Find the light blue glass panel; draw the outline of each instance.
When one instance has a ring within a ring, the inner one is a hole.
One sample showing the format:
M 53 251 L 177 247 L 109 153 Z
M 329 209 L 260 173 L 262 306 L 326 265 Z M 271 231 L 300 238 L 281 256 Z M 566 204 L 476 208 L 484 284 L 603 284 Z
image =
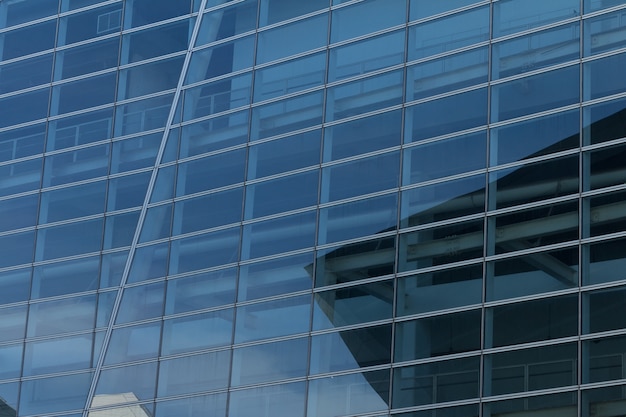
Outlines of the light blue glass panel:
M 52 186 L 104 176 L 108 173 L 108 168 L 110 144 L 100 145 L 48 156 L 46 158 L 43 182 L 44 186 Z
M 158 240 L 170 236 L 172 219 L 173 204 L 159 205 L 161 206 L 150 207 L 147 211 L 142 227 L 139 242 L 142 243 L 154 240 Z
M 594 11 L 619 5 L 623 5 L 623 0 L 583 0 L 585 14 Z
M 164 321 L 163 330 L 161 353 L 163 355 L 177 354 L 197 350 L 201 350 L 229 345 L 232 339 L 234 316 L 234 309 L 225 309 L 222 310 L 177 318 Z
M 485 125 L 487 121 L 488 100 L 486 87 L 479 89 L 419 104 L 406 109 L 405 120 L 405 142 L 417 141 L 428 138 Z M 450 112 L 450 109 L 462 109 L 464 111 Z
M 276 23 L 277 22 L 290 19 L 316 11 L 329 6 L 328 0 L 311 0 L 304 2 L 295 3 L 287 0 L 260 0 L 260 10 L 259 27 Z
M 408 56 L 409 60 L 424 58 L 428 56 L 439 54 L 484 41 L 489 40 L 489 21 L 490 17 L 489 6 L 486 6 L 440 18 L 436 20 L 409 27 Z
M 3 249 L 0 252 L 0 267 L 5 267 L 32 262 L 33 257 L 34 241 L 35 236 L 34 231 L 13 234 L 0 237 L 0 245 Z
M 330 243 L 383 232 L 393 229 L 397 226 L 397 194 L 393 194 L 347 203 L 322 209 L 320 213 L 320 219 L 318 244 Z
M 329 82 L 363 74 L 373 71 L 399 64 L 404 63 L 405 45 L 405 30 L 401 30 L 390 33 L 381 35 L 361 41 L 338 47 L 331 49 L 328 79 Z
M 227 230 L 215 232 L 199 236 L 195 236 L 183 239 L 174 240 L 172 244 L 169 269 L 170 274 L 180 273 L 203 269 L 236 262 L 238 261 L 240 232 L 239 226 Z
M 626 11 L 622 9 L 612 13 L 604 14 L 594 18 L 585 20 L 584 41 L 584 55 L 588 56 L 617 49 L 622 48 L 626 39 Z M 606 4 L 606 1 L 601 2 Z
M 24 305 L 20 306 L 0 309 L 0 313 L 3 319 L 0 322 L 0 341 L 4 342 L 14 340 L 25 338 L 26 320 L 28 306 Z
M 258 33 L 258 40 L 256 62 L 259 64 L 268 62 L 321 47 L 326 45 L 327 41 L 328 14 L 322 14 L 262 32 Z
M 241 144 L 246 142 L 248 138 L 249 122 L 249 110 L 247 109 L 242 111 L 231 113 L 195 123 L 183 126 L 181 130 L 180 157 L 182 158 L 222 149 Z M 190 96 L 185 95 L 186 99 Z
M 158 322 L 128 327 L 118 328 L 113 331 L 105 357 L 105 364 L 114 364 L 156 357 L 158 355 L 161 325 L 162 323 Z M 156 374 L 151 379 L 156 381 Z
M 5 200 L 0 200 L 0 231 L 4 232 L 5 231 L 27 227 L 34 226 L 37 222 L 38 201 L 39 199 L 37 194 L 33 194 L 22 197 Z
M 118 83 L 119 88 L 117 100 L 129 99 L 176 88 L 179 79 L 181 75 L 181 70 L 184 59 L 184 55 L 173 58 L 132 67 L 121 71 Z
M 160 168 L 159 167 L 154 188 L 150 197 L 150 203 L 152 203 L 164 200 L 174 198 L 174 181 L 176 174 L 176 165 L 166 167 Z
M 387 410 L 389 406 L 389 370 L 382 370 L 378 371 L 367 372 L 316 379 L 309 382 L 307 414 L 319 417 L 332 417 L 342 415 L 355 415 Z
M 484 47 L 443 57 L 414 65 L 407 69 L 407 100 L 416 100 L 470 86 L 487 82 L 489 69 L 488 64 L 489 57 L 488 48 Z
M 119 59 L 119 38 L 113 38 L 104 40 L 90 44 L 62 50 L 57 52 L 55 64 L 55 80 L 59 80 L 78 76 L 89 73 L 108 69 L 117 66 Z
M 23 350 L 24 349 L 22 343 L 17 344 L 0 346 L 0 363 L 4 364 L 0 370 L 0 379 L 4 379 L 19 378 L 20 376 L 22 360 Z M 0 387 L 0 398 L 2 398 L 3 406 L 4 406 L 4 397 Z
M 302 249 L 313 246 L 315 242 L 315 238 L 316 214 L 314 210 L 308 212 L 284 217 L 251 224 L 244 226 L 243 230 L 242 251 L 241 259 L 243 260 L 260 257 L 288 251 Z
M 400 158 L 399 152 L 390 152 L 390 153 L 374 156 L 327 167 L 322 170 L 322 202 L 334 201 L 398 187 Z
M 26 343 L 24 355 L 25 359 L 23 373 L 24 376 L 29 376 L 83 369 L 90 367 L 92 356 L 92 346 L 93 334 L 82 335 L 58 338 Z
M 42 153 L 44 149 L 46 127 L 44 123 L 23 128 L 7 131 L 0 133 L 0 161 L 8 161 L 10 160 Z
M 183 234 L 237 222 L 241 220 L 242 215 L 243 193 L 243 187 L 235 189 L 221 192 L 176 202 L 174 210 L 174 222 L 172 236 Z
M 123 35 L 122 42 L 124 54 L 121 58 L 121 64 L 127 64 L 178 52 L 186 50 L 194 24 L 194 18 L 186 20 L 179 21 Z
M 0 118 L 0 128 L 35 120 L 46 117 L 48 108 L 49 89 L 45 88 L 44 89 L 32 92 L 21 94 L 0 99 L 0 114 L 2 114 L 2 118 Z
M 396 105 L 401 103 L 403 98 L 403 82 L 404 70 L 393 71 L 329 88 L 327 92 L 326 109 L 326 120 L 329 121 L 357 115 L 387 107 Z
M 260 387 L 234 391 L 230 392 L 229 417 L 247 417 L 253 415 L 257 417 L 303 417 L 305 409 L 306 387 L 305 382 L 298 382 L 285 384 Z
M 247 174 L 248 179 L 253 179 L 289 171 L 319 164 L 320 160 L 320 145 L 321 139 L 320 130 L 315 130 L 279 139 L 274 141 L 266 142 L 250 146 L 249 151 Z
M 50 20 L 45 22 L 24 27 L 0 34 L 0 43 L 4 43 L 2 50 L 0 53 L 2 60 L 7 60 L 49 49 L 54 46 L 57 24 L 57 20 Z
M 239 272 L 238 293 L 238 300 L 243 301 L 310 289 L 312 286 L 312 268 L 314 260 L 312 251 L 310 253 L 295 255 L 257 263 L 242 265 Z
M 177 196 L 187 195 L 203 191 L 238 183 L 244 180 L 246 149 L 239 149 L 233 151 L 190 161 L 190 162 L 181 163 L 178 167 L 178 172 L 176 192 Z
M 619 75 L 617 75 L 626 63 L 626 53 L 623 53 L 592 61 L 584 64 L 583 69 L 584 74 L 583 78 L 584 82 L 583 87 L 584 95 L 583 99 L 587 100 L 620 93 L 626 91 L 626 81 Z
M 131 268 L 129 273 L 128 282 L 132 283 L 151 279 L 165 276 L 167 271 L 167 263 L 169 244 L 167 241 L 159 244 L 137 248 L 134 255 Z
M 182 0 L 173 2 L 168 0 L 134 0 L 132 3 L 132 8 L 127 6 L 125 11 L 124 22 L 124 29 L 128 29 L 132 27 L 137 27 L 191 13 L 191 0 Z
M 318 125 L 322 122 L 323 101 L 324 97 L 323 92 L 319 91 L 306 94 L 263 105 L 252 109 L 252 119 L 250 136 L 250 140 L 256 140 L 285 133 L 296 130 Z
M 481 2 L 479 0 L 450 0 L 443 2 L 436 2 L 420 0 L 410 0 L 410 20 L 415 20 L 424 18 L 446 12 L 475 3 Z
M 98 396 L 108 395 L 109 400 L 107 405 L 112 405 L 116 404 L 150 399 L 154 398 L 157 380 L 157 362 L 148 363 L 103 370 L 100 374 L 96 387 L 94 402 L 98 402 Z M 123 393 L 128 393 L 125 395 L 119 395 Z
M 492 63 L 492 79 L 502 78 L 519 74 L 558 64 L 579 58 L 580 42 L 580 23 L 574 23 L 520 37 L 494 44 Z
M 98 284 L 100 261 L 100 257 L 96 256 L 57 263 L 41 265 L 34 267 L 31 294 L 31 298 L 43 298 L 98 289 Z
M 59 119 L 50 122 L 46 146 L 47 150 L 56 150 L 109 139 L 112 135 L 113 107 L 108 109 L 95 111 L 76 116 Z
M 41 229 L 39 229 L 38 234 L 36 254 L 36 260 L 47 260 L 86 253 L 99 251 L 102 245 L 103 223 L 103 218 L 84 221 Z
M 596 105 L 588 106 L 583 109 L 583 144 L 593 143 L 593 144 L 626 137 L 626 127 L 619 122 L 623 116 L 626 108 L 626 100 L 621 99 L 605 102 Z M 610 126 L 609 130 L 604 126 Z
M 156 283 L 126 288 L 123 292 L 122 300 L 118 312 L 115 323 L 119 324 L 149 319 L 162 316 L 163 312 L 165 292 L 165 283 L 162 281 Z
M 6 21 L 3 23 L 3 27 L 7 27 L 53 15 L 57 13 L 58 9 L 58 0 L 35 0 L 33 1 L 23 2 L 19 1 L 13 2 L 7 2 L 4 12 Z
M 29 298 L 31 274 L 30 268 L 26 268 L 26 269 L 12 270 L 0 273 L 0 304 L 9 304 L 15 302 L 24 301 Z
M 168 360 L 164 360 L 160 362 L 159 370 L 158 389 L 158 396 L 167 396 L 180 394 L 184 394 L 221 389 L 227 387 L 229 382 L 230 360 L 231 354 L 229 350 L 190 356 Z
M 39 56 L 14 63 L 0 66 L 0 94 L 6 93 L 51 82 L 52 68 L 52 53 L 47 55 Z
M 402 118 L 401 110 L 390 111 L 379 115 L 371 116 L 329 127 L 324 130 L 324 150 L 323 161 L 328 161 L 340 159 L 387 148 L 400 145 L 401 141 L 401 116 Z
M 317 170 L 289 176 L 254 184 L 248 185 L 246 191 L 246 202 L 245 219 L 257 218 L 274 214 L 286 211 L 295 210 L 317 204 L 318 192 L 319 172 Z
M 307 56 L 257 70 L 255 73 L 254 96 L 254 101 L 257 102 L 315 87 L 324 83 L 326 72 L 326 52 Z
M 127 176 L 120 177 L 109 180 L 107 200 L 107 210 L 117 210 L 141 206 L 144 200 L 148 184 L 151 176 L 151 172 L 145 172 Z
M 95 328 L 108 326 L 111 318 L 112 311 L 118 291 L 114 290 L 100 293 L 98 297 L 97 315 Z M 102 333 L 96 333 L 96 348 L 99 349 L 101 348 Z M 99 356 L 99 351 L 96 355 L 94 352 L 94 358 Z M 119 285 L 118 281 L 115 285 Z
M 247 32 L 255 29 L 257 20 L 258 0 L 245 0 L 241 1 L 230 1 L 231 5 L 208 12 L 202 17 L 202 21 L 196 41 L 196 46 L 199 46 L 210 43 Z M 214 6 L 217 1 L 208 1 L 207 8 Z M 228 1 L 218 0 L 217 3 L 229 3 Z
M 19 412 L 23 415 L 41 415 L 46 413 L 82 409 L 85 405 L 92 377 L 91 373 L 76 374 L 23 381 L 20 396 L 20 403 Z
M 247 36 L 235 40 L 222 43 L 197 51 L 193 53 L 191 59 L 187 73 L 185 83 L 190 84 L 223 75 L 253 66 L 255 38 L 254 36 Z
M 58 40 L 58 46 L 66 45 L 117 32 L 119 33 L 121 26 L 122 11 L 123 3 L 117 3 L 66 16 L 61 19 L 61 28 Z
M 234 303 L 235 299 L 236 269 L 230 268 L 212 272 L 193 275 L 168 281 L 165 314 L 174 314 L 210 308 Z
M 233 350 L 233 356 L 231 386 L 242 386 L 300 377 L 305 376 L 308 353 L 309 338 L 301 338 L 278 342 L 256 345 Z
M 438 178 L 486 168 L 487 140 L 486 131 L 428 143 L 404 150 L 403 177 L 403 184 L 407 185 L 432 180 Z
M 104 211 L 104 207 L 106 187 L 106 181 L 99 181 L 73 187 L 57 189 L 42 193 L 41 198 L 41 206 L 39 216 L 39 223 L 43 224 L 101 213 Z
M 165 126 L 170 110 L 172 103 L 173 95 L 166 95 L 142 100 L 122 105 L 116 107 L 115 136 L 120 136 L 161 128 Z
M 227 393 L 221 393 L 215 394 L 199 396 L 167 401 L 161 401 L 156 404 L 156 417 L 179 417 L 183 415 L 186 417 L 226 417 L 226 407 Z
M 305 295 L 278 300 L 259 303 L 238 307 L 236 317 L 235 343 L 236 343 L 304 333 L 309 332 L 310 322 L 311 295 Z
M 100 288 L 105 288 L 119 285 L 128 256 L 128 251 L 121 251 L 119 252 L 115 252 L 102 255 L 101 273 L 100 284 Z
M 92 329 L 95 321 L 96 305 L 96 294 L 70 298 L 59 300 L 31 304 L 28 319 L 28 327 L 27 336 L 31 337 L 65 333 Z
M 537 0 L 504 0 L 494 4 L 494 20 L 493 24 L 494 36 L 498 36 L 521 31 L 544 25 L 563 19 L 576 17 L 580 15 L 580 4 L 579 0 L 555 0 L 548 2 Z
M 104 250 L 109 249 L 130 246 L 135 232 L 139 217 L 139 211 L 135 211 L 133 212 L 120 214 L 106 217 L 105 231 L 103 247 Z
M 331 41 L 332 43 L 341 41 L 405 23 L 406 21 L 406 0 L 371 0 L 369 1 L 361 2 L 342 8 L 337 9 L 332 12 Z

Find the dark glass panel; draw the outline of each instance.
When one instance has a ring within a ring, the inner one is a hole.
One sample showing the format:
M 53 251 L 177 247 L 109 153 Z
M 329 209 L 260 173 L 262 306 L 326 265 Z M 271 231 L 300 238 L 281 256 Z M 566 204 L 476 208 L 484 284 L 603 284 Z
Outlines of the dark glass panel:
M 608 387 L 586 390 L 582 391 L 582 412 L 580 415 L 583 417 L 592 417 L 596 414 L 596 410 L 604 408 L 606 405 L 615 404 L 622 404 L 626 397 L 623 385 L 613 385 Z M 623 412 L 623 407 L 618 406 L 613 411 L 607 412 L 606 417 L 619 417 L 619 414 Z
M 479 417 L 479 404 L 472 404 L 470 405 L 465 405 L 453 407 L 436 408 L 431 410 L 417 411 L 409 413 L 396 414 L 397 417 L 461 417 Z
M 621 329 L 626 327 L 626 289 L 623 287 L 618 287 L 607 289 L 588 292 L 583 294 L 583 308 L 584 322 L 589 324 L 582 330 L 593 333 Z
M 583 115 L 584 131 L 583 129 L 584 144 L 594 144 L 621 138 L 626 137 L 626 100 L 622 99 L 618 99 L 590 106 L 584 107 L 583 111 Z
M 623 272 L 626 271 L 626 239 L 617 239 L 608 241 L 585 245 L 583 247 L 583 251 L 588 251 L 590 264 L 588 270 L 583 269 L 583 282 L 585 285 L 616 281 L 626 279 L 626 274 Z
M 584 340 L 582 349 L 583 353 L 582 361 L 583 365 L 583 382 L 590 383 L 622 379 L 625 371 L 624 358 L 624 353 L 626 350 L 626 337 L 622 336 L 618 336 Z
M 151 172 L 145 172 L 132 175 L 115 178 L 109 180 L 107 200 L 107 210 L 117 210 L 140 206 L 143 204 L 147 188 L 151 174 Z
M 584 165 L 588 166 L 584 172 L 589 171 L 589 178 L 583 177 L 584 189 L 594 189 L 624 184 L 624 159 L 626 156 L 626 144 L 622 144 L 583 153 L 583 157 Z
M 614 55 L 604 58 L 588 62 L 583 66 L 584 78 L 583 76 L 584 83 L 583 87 L 584 95 L 583 99 L 587 100 L 615 94 L 622 93 L 626 88 L 626 81 L 621 75 L 620 69 L 626 65 L 626 54 L 622 54 Z
M 583 233 L 585 237 L 597 236 L 599 235 L 615 233 L 626 230 L 626 207 L 624 203 L 626 200 L 626 192 L 615 192 L 613 193 L 603 194 L 583 200 L 583 215 L 585 220 L 589 220 L 583 222 Z
M 561 417 L 577 417 L 577 396 L 576 391 L 569 392 L 521 398 L 483 403 L 483 415 L 488 415 L 492 416 L 499 415 L 513 415 L 520 413 L 531 415 L 558 415 Z

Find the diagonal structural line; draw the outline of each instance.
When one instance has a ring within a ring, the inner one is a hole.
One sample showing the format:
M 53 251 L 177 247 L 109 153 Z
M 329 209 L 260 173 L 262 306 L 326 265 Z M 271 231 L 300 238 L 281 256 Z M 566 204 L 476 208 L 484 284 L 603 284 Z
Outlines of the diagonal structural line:
M 88 417 L 90 407 L 92 403 L 97 385 L 109 344 L 114 325 L 117 317 L 123 294 L 124 288 L 128 280 L 130 270 L 142 228 L 146 215 L 147 209 L 155 184 L 159 166 L 161 163 L 170 129 L 177 110 L 177 106 L 191 58 L 192 52 L 199 30 L 207 0 L 202 0 L 200 6 L 188 47 L 168 117 L 165 128 L 146 193 L 129 252 L 110 317 L 102 344 L 83 412 L 83 417 Z

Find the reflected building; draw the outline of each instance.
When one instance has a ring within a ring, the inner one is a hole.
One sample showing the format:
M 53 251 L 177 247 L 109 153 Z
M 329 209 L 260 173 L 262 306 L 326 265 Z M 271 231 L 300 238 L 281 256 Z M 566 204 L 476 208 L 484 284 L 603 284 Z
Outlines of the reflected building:
M 527 417 L 620 417 L 626 414 L 626 11 L 624 0 L 237 0 L 0 0 L 0 417 Z

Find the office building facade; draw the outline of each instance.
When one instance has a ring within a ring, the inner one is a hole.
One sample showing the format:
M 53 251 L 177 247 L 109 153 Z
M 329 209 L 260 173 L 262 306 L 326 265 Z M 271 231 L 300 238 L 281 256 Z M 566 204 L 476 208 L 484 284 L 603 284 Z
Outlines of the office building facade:
M 138 417 L 490 417 L 511 416 L 616 417 L 626 415 L 626 1 L 619 0 L 0 0 L 0 417 Z

